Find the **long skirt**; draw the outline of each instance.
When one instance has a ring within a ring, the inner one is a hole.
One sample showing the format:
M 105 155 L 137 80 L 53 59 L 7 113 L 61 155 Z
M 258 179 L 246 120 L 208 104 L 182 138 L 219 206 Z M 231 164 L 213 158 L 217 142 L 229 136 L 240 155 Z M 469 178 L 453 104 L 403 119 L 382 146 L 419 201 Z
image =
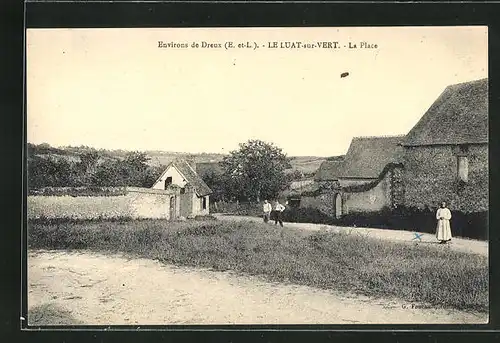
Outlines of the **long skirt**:
M 436 238 L 441 241 L 447 241 L 452 239 L 451 229 L 450 225 L 450 221 L 446 219 L 440 219 L 442 220 L 438 220 L 436 232 Z

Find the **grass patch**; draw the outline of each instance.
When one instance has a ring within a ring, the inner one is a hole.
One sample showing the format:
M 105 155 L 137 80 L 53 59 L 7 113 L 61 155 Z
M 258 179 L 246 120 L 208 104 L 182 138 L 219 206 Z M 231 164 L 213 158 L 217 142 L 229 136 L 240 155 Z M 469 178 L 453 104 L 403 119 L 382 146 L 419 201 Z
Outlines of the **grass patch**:
M 61 308 L 54 304 L 48 303 L 31 308 L 28 312 L 28 324 L 31 326 L 58 325 L 77 325 L 82 324 L 82 322 L 73 318 L 70 311 Z
M 209 221 L 171 222 L 160 220 L 148 220 L 132 221 L 125 219 L 112 221 L 29 220 L 28 243 L 31 249 L 86 249 L 100 252 L 123 253 L 135 256 L 155 259 L 171 264 L 211 268 L 218 271 L 229 270 L 255 275 L 263 275 L 272 281 L 286 281 L 321 288 L 355 292 L 361 294 L 378 297 L 394 296 L 407 301 L 426 303 L 435 307 L 488 312 L 488 262 L 486 257 L 446 249 L 389 242 L 344 233 L 322 232 L 308 232 L 251 222 Z

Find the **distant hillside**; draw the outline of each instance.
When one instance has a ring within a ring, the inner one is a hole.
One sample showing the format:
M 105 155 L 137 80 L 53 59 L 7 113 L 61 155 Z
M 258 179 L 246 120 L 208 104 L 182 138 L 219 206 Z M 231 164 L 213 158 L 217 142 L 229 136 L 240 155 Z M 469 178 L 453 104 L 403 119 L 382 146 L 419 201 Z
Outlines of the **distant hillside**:
M 117 150 L 97 149 L 85 146 L 73 147 L 74 146 L 58 147 L 53 147 L 46 143 L 37 145 L 28 143 L 28 156 L 37 155 L 42 157 L 49 156 L 60 158 L 66 158 L 70 160 L 77 160 L 82 153 L 94 151 L 99 153 L 103 159 L 122 159 L 131 151 L 121 150 Z M 200 153 L 196 154 L 179 152 L 157 151 L 144 151 L 150 158 L 149 164 L 153 166 L 166 165 L 172 161 L 179 158 L 188 159 L 192 159 L 196 163 L 218 162 L 222 161 L 224 155 L 215 153 Z M 326 157 L 306 156 L 296 156 L 291 158 L 292 170 L 296 170 L 305 175 L 313 175 L 319 167 L 321 163 L 327 159 Z
M 327 159 L 325 157 L 305 156 L 297 156 L 295 157 L 291 157 L 292 170 L 296 170 L 306 175 L 311 175 L 315 173 L 318 169 L 321 163 Z
M 192 159 L 195 163 L 218 162 L 222 161 L 224 155 L 220 154 L 210 153 L 206 153 L 194 154 L 178 152 L 151 151 L 146 151 L 146 153 L 151 159 L 149 164 L 156 165 L 166 165 L 172 161 L 179 158 L 188 159 Z

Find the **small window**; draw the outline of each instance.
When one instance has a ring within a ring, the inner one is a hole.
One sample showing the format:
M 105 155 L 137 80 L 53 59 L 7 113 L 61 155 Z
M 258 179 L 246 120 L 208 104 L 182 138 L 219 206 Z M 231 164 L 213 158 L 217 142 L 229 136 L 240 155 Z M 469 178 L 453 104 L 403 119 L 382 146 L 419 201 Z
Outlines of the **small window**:
M 468 146 L 464 144 L 460 145 L 459 146 L 459 151 L 460 155 L 464 155 L 468 153 Z
M 202 209 L 205 210 L 206 208 L 207 203 L 206 199 L 207 201 L 206 197 L 203 197 L 202 200 Z
M 165 189 L 172 184 L 172 177 L 167 177 L 165 181 Z
M 465 156 L 458 156 L 457 167 L 457 176 L 460 181 L 467 182 L 468 180 L 468 158 Z
M 185 188 L 181 188 L 180 190 L 180 194 L 185 194 L 186 191 Z

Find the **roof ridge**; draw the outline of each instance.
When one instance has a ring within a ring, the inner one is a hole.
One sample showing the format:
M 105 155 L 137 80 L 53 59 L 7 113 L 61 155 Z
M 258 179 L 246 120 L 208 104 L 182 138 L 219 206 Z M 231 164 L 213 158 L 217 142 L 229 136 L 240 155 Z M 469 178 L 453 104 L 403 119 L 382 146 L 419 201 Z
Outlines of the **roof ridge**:
M 354 136 L 353 139 L 365 139 L 382 138 L 401 138 L 406 136 L 406 134 L 400 134 L 396 135 L 384 135 L 360 136 Z
M 460 85 L 475 83 L 481 82 L 489 79 L 487 78 L 489 77 L 485 77 L 485 78 L 470 80 L 448 85 L 447 87 L 462 86 Z
M 488 104 L 488 78 L 481 79 L 463 82 L 447 86 L 424 113 L 409 132 L 403 143 L 404 146 L 413 146 L 443 144 L 456 144 L 461 141 L 465 141 L 469 143 L 475 143 L 487 140 L 486 136 L 487 130 Z M 436 129 L 438 122 L 442 128 Z

